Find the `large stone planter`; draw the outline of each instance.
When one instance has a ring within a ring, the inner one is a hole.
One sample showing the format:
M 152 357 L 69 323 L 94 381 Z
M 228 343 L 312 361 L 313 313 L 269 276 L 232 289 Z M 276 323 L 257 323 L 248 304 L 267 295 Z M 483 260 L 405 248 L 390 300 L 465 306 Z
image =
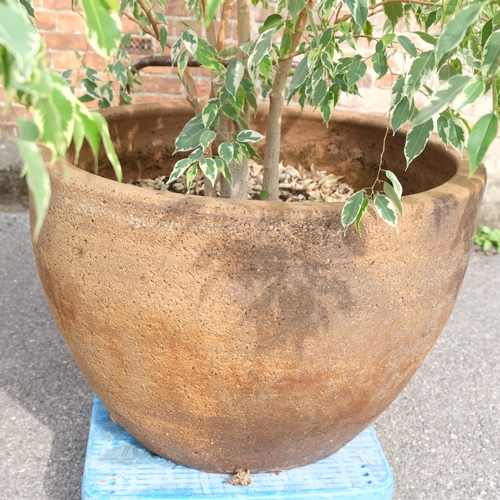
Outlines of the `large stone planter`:
M 276 471 L 311 463 L 335 452 L 374 420 L 398 395 L 433 346 L 453 307 L 466 268 L 485 180 L 483 167 L 468 181 L 466 164 L 455 154 L 432 140 L 424 154 L 404 173 L 404 134 L 399 133 L 387 143 L 386 165 L 400 176 L 405 187 L 404 218 L 394 230 L 382 222 L 371 209 L 362 224 L 362 238 L 352 229 L 344 238 L 340 223 L 342 204 L 233 201 L 156 192 L 106 179 L 72 166 L 65 181 L 61 165 L 49 166 L 53 191 L 49 213 L 34 249 L 41 279 L 58 326 L 84 376 L 117 421 L 151 451 L 179 463 L 209 471 Z M 386 120 L 337 113 L 328 129 L 310 114 L 294 110 L 285 114 L 283 156 L 286 162 L 298 161 L 343 172 L 357 188 L 371 184 L 379 161 Z M 105 112 L 125 169 L 125 179 L 154 174 L 172 167 L 173 140 L 191 114 L 184 105 L 150 105 L 115 109 Z M 81 167 L 93 172 L 93 161 L 86 151 Z M 113 179 L 112 170 L 103 163 L 100 174 Z

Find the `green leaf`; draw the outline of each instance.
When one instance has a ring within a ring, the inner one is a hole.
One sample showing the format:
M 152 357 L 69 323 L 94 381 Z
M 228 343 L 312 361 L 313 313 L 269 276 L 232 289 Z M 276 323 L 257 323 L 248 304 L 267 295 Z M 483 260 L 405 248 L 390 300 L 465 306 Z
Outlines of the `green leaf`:
M 347 86 L 350 88 L 355 84 L 362 78 L 363 78 L 367 70 L 367 65 L 360 59 L 356 59 L 349 68 L 347 72 Z
M 233 121 L 238 122 L 239 118 L 238 112 L 234 108 L 231 104 L 224 104 L 221 109 L 222 113 Z
M 361 221 L 365 214 L 367 210 L 369 205 L 369 201 L 368 198 L 364 198 L 360 209 L 356 217 L 355 224 L 356 229 L 359 235 L 361 236 L 360 225 Z
M 428 33 L 420 31 L 414 31 L 413 33 L 419 36 L 422 40 L 431 45 L 435 46 L 436 44 L 436 38 Z
M 237 134 L 237 141 L 245 143 L 248 142 L 258 142 L 266 137 L 257 132 L 252 130 L 244 130 Z
M 489 38 L 493 32 L 493 20 L 491 19 L 485 23 L 481 31 L 481 45 L 484 47 Z
M 117 50 L 120 44 L 121 34 L 121 22 L 116 9 L 112 9 L 106 1 L 102 0 L 82 0 L 82 5 L 86 15 L 86 23 L 87 37 L 89 42 L 92 47 L 98 54 L 107 59 Z
M 462 124 L 459 120 L 453 119 L 449 119 L 449 142 L 461 155 L 465 142 L 465 132 L 464 128 Z
M 417 92 L 429 77 L 435 65 L 435 58 L 434 51 L 428 51 L 420 54 L 413 62 L 408 72 L 406 84 L 407 90 L 407 95 L 411 97 Z
M 401 200 L 393 186 L 389 184 L 386 182 L 384 182 L 383 185 L 384 192 L 391 201 L 393 204 L 397 209 L 402 216 L 403 214 L 403 209 L 402 205 Z
M 397 220 L 397 213 L 392 202 L 387 196 L 383 195 L 376 195 L 374 199 L 374 204 L 377 211 L 382 220 L 391 226 L 396 228 Z
M 39 139 L 40 132 L 38 128 L 35 123 L 29 120 L 22 118 L 17 118 L 17 125 L 21 139 L 31 142 L 35 142 Z
M 203 39 L 198 39 L 198 48 L 196 54 L 196 58 L 204 68 L 208 69 L 209 71 L 223 75 L 226 71 L 224 66 L 217 60 L 217 52 L 215 48 L 209 43 Z
M 404 96 L 393 111 L 391 119 L 391 124 L 393 131 L 393 135 L 411 118 L 414 110 L 414 105 L 407 96 Z
M 384 12 L 391 22 L 393 29 L 397 25 L 399 21 L 403 16 L 403 7 L 402 3 L 396 2 L 389 3 L 385 3 L 383 6 Z
M 455 67 L 450 64 L 443 65 L 440 69 L 438 73 L 438 77 L 440 81 L 446 81 L 450 79 L 450 78 L 459 74 L 459 73 Z
M 205 28 L 209 26 L 210 24 L 214 19 L 219 8 L 224 2 L 224 0 L 206 0 L 205 7 Z
M 259 37 L 255 45 L 255 47 L 249 58 L 248 63 L 248 67 L 253 66 L 257 66 L 262 60 L 270 51 L 272 46 L 272 37 L 275 33 L 276 29 L 270 29 L 263 32 Z
M 34 9 L 32 5 L 31 0 L 20 0 L 20 2 L 26 10 L 29 16 L 35 19 L 36 19 L 36 17 Z
M 197 166 L 198 165 L 194 164 L 187 169 L 186 176 L 186 191 L 188 194 L 191 188 L 192 184 L 192 183 L 197 173 Z
M 185 46 L 188 52 L 195 58 L 198 47 L 198 37 L 195 32 L 190 29 L 186 29 L 181 35 L 181 39 Z
M 483 81 L 473 81 L 466 86 L 463 91 L 463 97 L 457 105 L 455 110 L 459 111 L 465 107 L 474 103 L 486 93 L 486 87 Z
M 216 133 L 214 131 L 210 130 L 205 130 L 200 136 L 200 144 L 203 149 L 205 149 L 214 141 L 216 137 Z
M 85 70 L 86 77 L 93 82 L 98 82 L 102 81 L 99 77 L 97 70 L 94 69 L 89 67 L 86 67 Z
M 321 35 L 319 44 L 322 49 L 326 49 L 332 42 L 334 35 L 335 31 L 333 27 L 328 27 L 330 28 L 325 29 Z M 324 54 L 324 52 L 321 53 Z
M 406 52 L 408 52 L 412 57 L 416 58 L 418 55 L 417 48 L 409 38 L 403 35 L 402 35 L 397 36 L 397 37 L 400 44 Z
M 177 39 L 172 45 L 171 52 L 171 57 L 172 65 L 175 65 L 178 58 L 181 50 L 182 42 L 181 38 Z
M 324 79 L 322 79 L 315 88 L 313 92 L 312 99 L 313 106 L 316 108 L 320 105 L 325 98 L 327 94 L 328 90 L 328 86 L 327 81 Z
M 386 56 L 383 53 L 377 52 L 373 55 L 372 60 L 373 68 L 376 73 L 378 78 L 381 78 L 387 73 L 389 69 Z
M 320 106 L 320 110 L 324 121 L 327 125 L 330 119 L 338 99 L 332 89 L 331 87 L 328 91 L 326 96 Z
M 233 45 L 225 48 L 220 51 L 219 54 L 220 59 L 225 60 L 223 59 L 228 59 L 237 55 L 238 51 L 238 47 Z
M 275 13 L 268 16 L 261 27 L 259 28 L 258 33 L 260 34 L 268 30 L 273 29 L 277 31 L 285 26 L 285 22 L 280 14 Z
M 180 55 L 177 64 L 179 77 L 182 78 L 188 63 L 189 59 L 189 52 L 185 49 Z
M 234 143 L 227 141 L 229 142 L 224 142 L 219 145 L 218 152 L 219 156 L 227 163 L 229 163 L 233 158 L 234 151 L 233 144 Z
M 289 53 L 291 49 L 292 43 L 291 34 L 288 30 L 283 34 L 280 47 L 280 57 L 282 58 L 286 57 Z
M 402 186 L 397 177 L 393 172 L 389 170 L 385 170 L 385 173 L 387 177 L 391 182 L 396 193 L 399 199 L 400 198 L 401 199 L 403 191 L 403 190 Z
M 437 41 L 436 48 L 436 59 L 439 61 L 446 53 L 455 49 L 463 40 L 468 28 L 478 19 L 486 3 L 472 3 L 458 10 L 444 25 L 444 27 Z
M 78 102 L 76 108 L 77 115 L 80 119 L 83 126 L 84 132 L 85 137 L 90 146 L 94 156 L 97 169 L 97 162 L 98 154 L 100 147 L 100 139 L 99 130 L 96 124 L 93 119 L 91 114 L 88 110 L 82 103 Z
M 34 120 L 40 132 L 43 144 L 52 152 L 52 162 L 58 157 L 65 156 L 65 140 L 62 129 L 60 114 L 51 97 L 43 99 L 39 99 L 35 104 L 33 111 Z
M 267 54 L 259 64 L 259 68 L 260 72 L 265 80 L 267 80 L 272 70 L 273 66 L 273 64 L 270 56 L 268 55 Z
M 500 31 L 496 31 L 491 35 L 486 43 L 484 50 L 482 62 L 482 73 L 485 77 L 494 75 L 498 71 L 500 63 Z
M 289 14 L 291 19 L 295 19 L 305 7 L 307 3 L 307 0 L 288 0 L 288 6 Z
M 334 64 L 330 55 L 326 52 L 322 52 L 320 57 L 323 68 L 324 68 L 328 71 L 330 78 L 333 78 L 336 72 Z
M 445 16 L 448 17 L 454 14 L 461 4 L 462 0 L 445 0 L 444 2 L 444 6 Z
M 203 173 L 210 181 L 214 187 L 217 176 L 217 165 L 213 158 L 203 158 L 199 161 L 199 165 Z
M 199 147 L 191 152 L 188 158 L 190 159 L 192 163 L 198 161 L 204 156 L 205 150 L 202 146 Z
M 122 172 L 120 162 L 117 155 L 113 144 L 111 140 L 109 132 L 108 125 L 104 117 L 95 111 L 92 115 L 93 120 L 96 125 L 100 135 L 103 144 L 105 149 L 106 155 L 110 162 L 113 168 L 118 181 L 118 182 L 122 182 Z
M 431 136 L 434 127 L 432 118 L 428 120 L 428 121 L 418 125 L 413 124 L 407 135 L 404 152 L 407 163 L 407 167 L 415 158 L 421 154 Z
M 22 156 L 24 165 L 23 171 L 23 175 L 25 175 L 29 190 L 32 194 L 35 207 L 36 216 L 36 220 L 33 239 L 37 240 L 46 214 L 48 210 L 51 192 L 50 183 L 50 179 L 44 164 L 39 150 L 34 142 L 23 140 L 16 140 L 17 146 Z
M 433 93 L 428 103 L 421 109 L 413 122 L 414 126 L 426 122 L 436 114 L 447 108 L 456 98 L 462 91 L 467 84 L 471 82 L 472 78 L 466 75 L 456 75 L 445 82 Z
M 24 69 L 30 65 L 34 56 L 40 49 L 41 45 L 40 38 L 35 27 L 26 14 L 26 10 L 21 6 L 17 0 L 7 0 L 0 3 L 0 45 L 4 45 L 11 54 L 15 57 L 18 68 L 24 73 Z
M 242 79 L 244 75 L 244 66 L 241 60 L 237 59 L 231 61 L 227 68 L 225 80 L 225 86 L 229 93 L 232 95 L 233 99 L 236 99 L 236 94 L 240 85 Z
M 116 78 L 118 82 L 124 88 L 127 86 L 128 76 L 127 68 L 125 67 L 121 61 L 116 61 L 112 66 L 112 71 Z
M 440 115 L 437 120 L 437 131 L 438 135 L 446 148 L 448 147 L 449 137 L 449 122 L 447 117 L 443 115 Z
M 180 134 L 177 138 L 175 142 L 175 150 L 173 154 L 183 151 L 188 151 L 197 148 L 200 144 L 200 139 L 202 134 L 205 130 L 201 112 L 187 123 Z
M 405 80 L 403 77 L 399 77 L 393 85 L 391 90 L 392 98 L 392 105 L 393 107 L 397 105 L 401 100 L 404 96 L 405 88 Z
M 357 216 L 361 209 L 363 204 L 364 194 L 364 189 L 351 195 L 345 204 L 342 210 L 341 217 L 341 221 L 344 231 L 344 237 L 346 234 L 349 226 L 355 221 Z
M 174 181 L 183 175 L 186 170 L 193 164 L 193 161 L 189 158 L 183 158 L 175 163 L 174 167 L 170 175 L 167 183 L 170 183 Z
M 99 90 L 96 84 L 92 81 L 87 78 L 81 80 L 81 84 L 83 88 L 84 88 L 88 95 L 95 99 L 100 99 L 101 97 Z
M 496 138 L 498 131 L 498 118 L 493 112 L 480 118 L 473 127 L 470 134 L 467 147 L 468 151 L 470 168 L 470 177 L 475 172 L 483 160 L 490 146 Z
M 304 57 L 298 64 L 296 68 L 290 83 L 289 88 L 288 100 L 290 100 L 293 95 L 298 88 L 302 85 L 309 75 L 310 71 L 308 58 Z
M 202 118 L 203 124 L 206 129 L 210 129 L 216 121 L 218 114 L 220 103 L 218 99 L 210 99 L 203 109 L 202 114 Z
M 233 181 L 231 172 L 227 164 L 223 159 L 219 157 L 215 157 L 214 160 L 216 164 L 217 168 L 217 170 L 221 172 L 223 176 L 227 179 L 231 186 L 232 188 L 233 184 Z
M 347 6 L 355 21 L 361 28 L 363 28 L 367 19 L 368 15 L 368 5 L 367 0 L 345 0 L 345 5 Z
M 167 39 L 168 35 L 165 26 L 163 26 L 160 28 L 159 35 L 159 41 L 161 46 L 162 52 L 165 50 L 166 42 L 167 44 Z

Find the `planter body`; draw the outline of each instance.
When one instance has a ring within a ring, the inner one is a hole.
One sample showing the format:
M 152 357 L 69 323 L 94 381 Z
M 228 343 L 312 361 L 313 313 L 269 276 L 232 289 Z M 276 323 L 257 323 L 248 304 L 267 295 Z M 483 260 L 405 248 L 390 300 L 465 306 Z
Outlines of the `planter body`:
M 439 335 L 453 307 L 468 261 L 486 174 L 483 167 L 468 181 L 466 164 L 432 139 L 425 153 L 404 173 L 403 132 L 388 138 L 384 166 L 400 175 L 405 189 L 404 216 L 395 230 L 379 220 L 372 205 L 361 225 L 362 238 L 351 228 L 344 238 L 340 222 L 341 203 L 298 203 L 234 201 L 157 192 L 117 182 L 83 171 L 94 169 L 89 151 L 84 152 L 81 168 L 69 166 L 69 180 L 64 180 L 61 165 L 49 166 L 53 192 L 49 213 L 34 249 L 40 275 L 56 323 L 87 381 L 112 414 L 113 418 L 151 451 L 179 463 L 206 471 L 231 472 L 240 469 L 275 471 L 305 465 L 332 454 L 359 433 L 393 401 L 422 362 Z M 286 162 L 308 162 L 344 174 L 357 188 L 372 184 L 377 168 L 387 121 L 338 113 L 327 128 L 311 114 L 291 109 L 283 119 L 283 156 Z M 156 174 L 172 167 L 173 140 L 191 115 L 185 105 L 123 107 L 105 112 L 124 165 L 125 179 Z M 103 162 L 100 174 L 112 178 L 112 170 Z

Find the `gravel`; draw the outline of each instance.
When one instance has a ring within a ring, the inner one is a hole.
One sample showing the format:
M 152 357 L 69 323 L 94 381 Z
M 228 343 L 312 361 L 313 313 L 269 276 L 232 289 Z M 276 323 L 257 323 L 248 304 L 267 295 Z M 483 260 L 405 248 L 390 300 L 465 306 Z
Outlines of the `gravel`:
M 341 177 L 326 173 L 326 171 L 316 170 L 313 165 L 308 169 L 301 166 L 285 166 L 280 162 L 279 169 L 279 177 L 280 199 L 287 202 L 307 201 L 316 202 L 345 202 L 355 191 L 343 181 Z M 170 191 L 183 194 L 187 193 L 186 176 L 184 175 L 175 181 L 168 183 L 168 176 L 159 176 L 154 179 L 139 179 L 131 181 L 132 184 L 152 189 Z M 262 191 L 263 175 L 263 166 L 253 161 L 249 161 L 248 199 L 259 199 Z M 199 172 L 195 178 L 189 194 L 203 195 L 204 191 L 203 175 Z

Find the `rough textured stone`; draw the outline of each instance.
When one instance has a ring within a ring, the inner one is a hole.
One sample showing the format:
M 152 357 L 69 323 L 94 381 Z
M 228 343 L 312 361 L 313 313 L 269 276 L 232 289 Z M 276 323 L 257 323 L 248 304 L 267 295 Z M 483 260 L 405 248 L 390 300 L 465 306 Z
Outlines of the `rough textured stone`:
M 54 318 L 87 381 L 121 425 L 154 452 L 198 469 L 231 472 L 238 469 L 261 471 L 280 470 L 314 462 L 336 451 L 376 418 L 401 391 L 432 347 L 451 311 L 467 265 L 485 180 L 484 168 L 468 181 L 466 164 L 435 141 L 407 172 L 402 151 L 405 134 L 399 133 L 386 144 L 385 164 L 403 180 L 405 217 L 394 230 L 381 221 L 370 207 L 362 226 L 362 239 L 352 230 L 344 238 L 340 222 L 341 203 L 298 204 L 224 200 L 150 191 L 71 168 L 65 182 L 61 165 L 49 166 L 53 185 L 51 207 L 35 250 L 40 275 Z M 307 157 L 315 165 L 341 173 L 356 187 L 370 185 L 375 177 L 386 123 L 383 119 L 338 114 L 327 130 L 312 114 L 293 111 L 284 115 L 282 156 Z M 150 172 L 167 171 L 172 164 L 173 141 L 191 113 L 185 106 L 138 106 L 106 111 L 124 168 L 124 180 Z M 111 177 L 111 169 L 103 164 L 100 174 Z M 80 166 L 93 169 L 93 162 L 88 158 Z

